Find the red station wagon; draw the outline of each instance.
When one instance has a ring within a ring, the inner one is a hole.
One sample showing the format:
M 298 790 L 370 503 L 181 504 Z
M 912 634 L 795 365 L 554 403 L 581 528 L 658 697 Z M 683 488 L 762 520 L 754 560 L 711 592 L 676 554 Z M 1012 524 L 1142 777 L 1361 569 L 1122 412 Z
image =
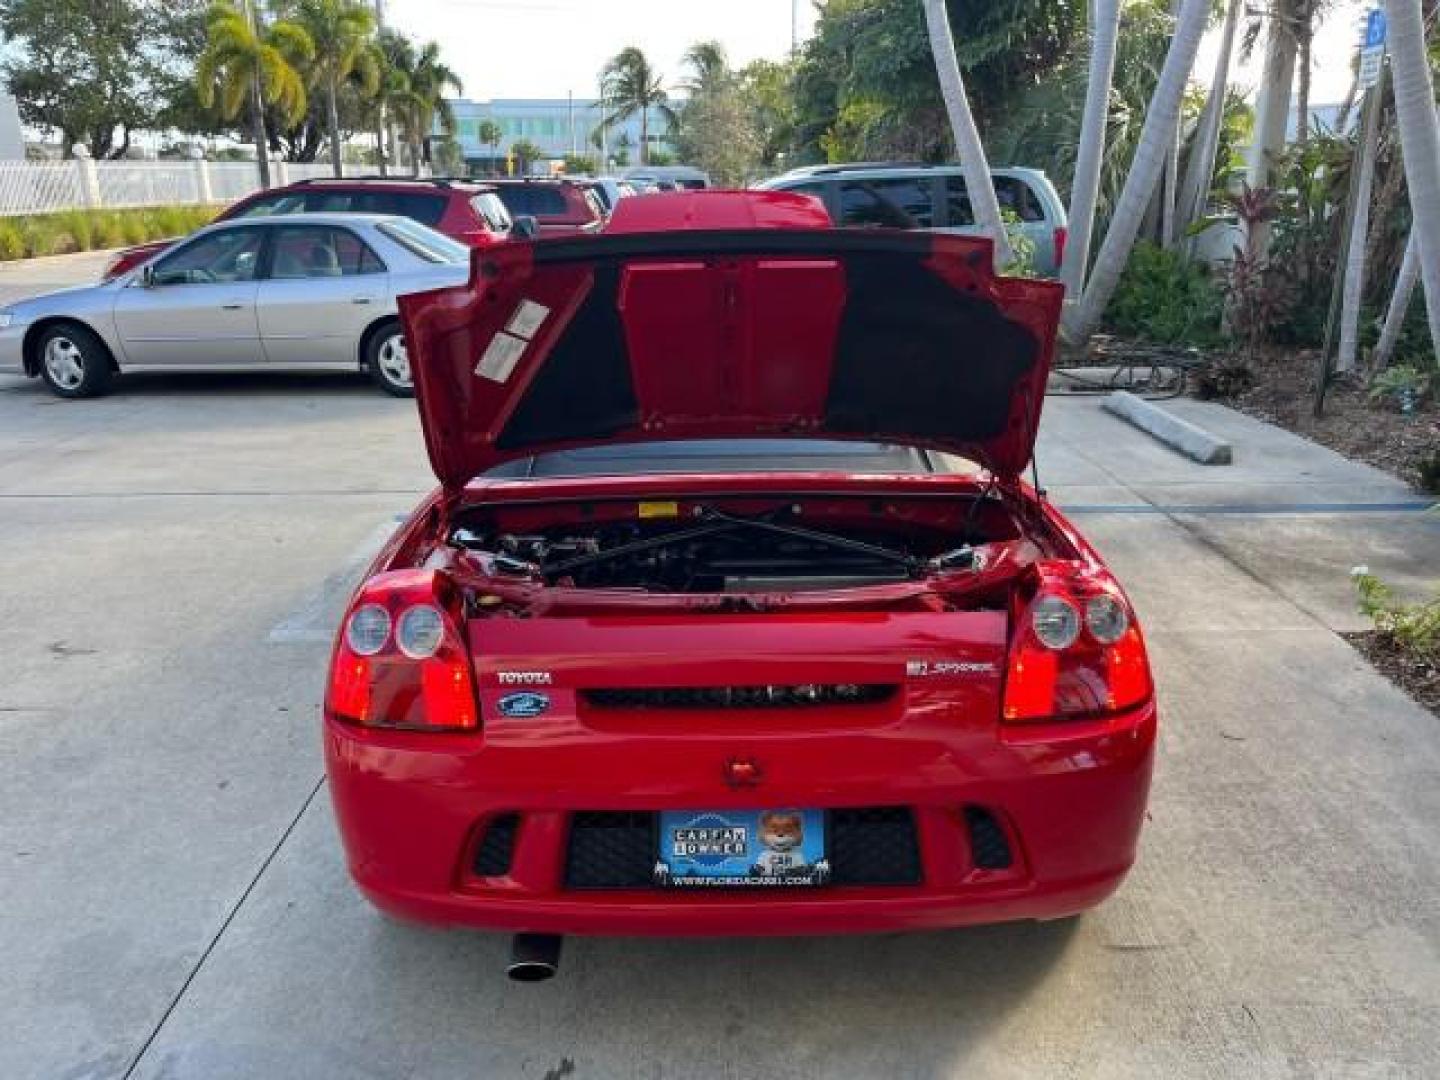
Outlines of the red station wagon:
M 523 179 L 499 179 L 489 181 L 513 216 L 527 215 L 536 218 L 542 235 L 568 234 L 597 231 L 605 224 L 606 212 L 602 203 L 586 184 L 563 180 Z
M 1117 888 L 1133 862 L 1149 789 L 1157 712 L 1145 647 L 1129 601 L 1097 553 L 1047 499 L 1020 479 L 1034 446 L 1063 294 L 1057 283 L 995 277 L 987 240 L 934 233 L 833 229 L 817 200 L 791 194 L 713 192 L 624 201 L 604 235 L 501 246 L 475 256 L 469 285 L 401 298 L 426 442 L 440 485 L 390 539 L 351 600 L 334 651 L 325 705 L 324 743 L 330 787 L 352 876 L 377 907 L 407 920 L 514 931 L 513 977 L 543 978 L 556 971 L 562 934 L 785 935 L 911 930 L 1074 915 Z
M 308 212 L 355 212 L 396 215 L 410 218 L 473 247 L 485 247 L 510 239 L 514 224 L 508 211 L 490 186 L 449 179 L 359 178 L 318 178 L 258 192 L 226 208 L 216 220 Z M 172 238 L 120 250 L 106 266 L 101 281 L 113 280 L 176 242 Z

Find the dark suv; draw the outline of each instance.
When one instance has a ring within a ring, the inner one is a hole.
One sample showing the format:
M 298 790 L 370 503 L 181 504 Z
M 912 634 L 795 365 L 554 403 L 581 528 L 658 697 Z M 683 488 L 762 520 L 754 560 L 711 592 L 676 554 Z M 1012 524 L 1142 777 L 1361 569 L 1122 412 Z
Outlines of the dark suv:
M 604 207 L 587 185 L 566 180 L 499 179 L 488 181 L 513 216 L 533 216 L 543 234 L 550 234 L 599 231 L 603 226 L 606 215 Z
M 484 247 L 509 239 L 516 226 L 508 210 L 491 185 L 446 179 L 366 178 L 316 178 L 258 192 L 237 202 L 217 216 L 217 220 L 308 212 L 351 212 L 391 214 L 410 218 L 473 247 Z M 172 238 L 122 250 L 106 265 L 102 280 L 116 278 L 176 242 Z

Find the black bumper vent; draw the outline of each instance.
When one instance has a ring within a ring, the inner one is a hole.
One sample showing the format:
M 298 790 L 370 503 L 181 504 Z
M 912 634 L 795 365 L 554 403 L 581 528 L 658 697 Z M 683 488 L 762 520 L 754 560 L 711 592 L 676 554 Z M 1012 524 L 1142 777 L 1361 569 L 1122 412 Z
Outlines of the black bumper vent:
M 566 885 L 574 889 L 647 887 L 652 884 L 657 852 L 656 819 L 654 814 L 646 812 L 582 812 L 572 816 L 566 867 Z
M 840 885 L 918 885 L 922 877 L 918 838 L 912 813 L 907 807 L 843 809 L 829 811 L 827 820 L 828 848 L 832 883 Z M 583 812 L 573 815 L 569 837 L 565 878 L 567 887 L 574 889 L 651 888 L 657 851 L 657 816 L 648 812 Z
M 975 867 L 987 870 L 1007 870 L 1013 864 L 1013 856 L 1005 832 L 994 816 L 985 808 L 967 805 L 964 812 L 970 839 L 972 860 Z
M 872 705 L 888 700 L 898 691 L 894 684 L 805 684 L 785 685 L 654 688 L 609 688 L 582 690 L 582 698 L 592 707 L 604 709 L 653 709 L 670 710 L 703 709 L 721 710 L 734 709 L 798 708 L 823 706 Z
M 918 884 L 921 879 L 921 862 L 917 835 L 912 813 L 907 807 L 831 810 L 828 819 L 828 843 L 833 883 L 848 885 L 899 885 Z
M 479 877 L 498 877 L 507 875 L 510 871 L 516 834 L 518 830 L 519 816 L 513 813 L 498 815 L 489 823 L 479 845 L 476 849 L 473 864 L 473 872 Z

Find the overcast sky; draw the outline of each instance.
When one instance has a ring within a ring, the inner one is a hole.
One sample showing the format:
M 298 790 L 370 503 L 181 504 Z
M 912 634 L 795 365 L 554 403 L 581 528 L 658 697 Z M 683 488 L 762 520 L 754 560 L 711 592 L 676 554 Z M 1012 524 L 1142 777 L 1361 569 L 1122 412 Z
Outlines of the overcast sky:
M 720 39 L 737 65 L 759 57 L 783 58 L 789 48 L 791 36 L 791 0 L 385 0 L 386 21 L 415 36 L 441 42 L 447 62 L 463 77 L 466 97 L 564 97 L 568 90 L 578 97 L 593 96 L 597 73 L 608 57 L 627 45 L 639 45 L 671 84 L 681 76 L 680 56 L 695 40 Z M 1312 99 L 1316 104 L 1337 102 L 1344 97 L 1351 77 L 1349 65 L 1364 0 L 1341 0 L 1324 23 L 1317 40 Z M 1215 60 L 1218 34 L 1210 34 L 1196 63 L 1195 78 L 1206 83 Z M 800 37 L 809 35 L 814 21 L 812 0 L 800 0 L 798 7 Z M 1253 92 L 1262 48 L 1251 63 L 1232 77 Z

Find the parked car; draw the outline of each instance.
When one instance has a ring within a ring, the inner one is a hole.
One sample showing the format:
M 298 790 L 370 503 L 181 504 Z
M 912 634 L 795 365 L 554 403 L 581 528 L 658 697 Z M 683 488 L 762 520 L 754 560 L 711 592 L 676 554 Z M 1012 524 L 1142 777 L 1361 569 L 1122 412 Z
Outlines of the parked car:
M 641 165 L 628 169 L 624 174 L 625 179 L 647 181 L 655 184 L 662 190 L 701 190 L 711 186 L 711 181 L 707 173 L 695 167 L 682 165 L 671 166 Z
M 532 979 L 554 972 L 561 934 L 778 935 L 929 929 L 979 922 L 1072 916 L 1115 890 L 1134 859 L 1151 773 L 1157 714 L 1144 643 L 1122 588 L 1075 527 L 1020 477 L 1033 451 L 1064 291 L 1057 282 L 995 277 L 978 239 L 937 233 L 835 230 L 811 198 L 731 191 L 623 202 L 697 204 L 686 225 L 655 232 L 607 232 L 581 243 L 500 246 L 464 288 L 401 298 L 427 449 L 440 486 L 395 533 L 350 600 L 333 653 L 323 714 L 328 781 L 351 874 L 370 901 L 401 919 L 519 931 L 511 974 Z
M 501 179 L 490 182 L 512 216 L 524 215 L 534 218 L 538 223 L 541 235 L 565 234 L 597 231 L 603 226 L 606 210 L 598 198 L 586 185 L 568 180 L 528 179 Z
M 406 217 L 336 213 L 234 219 L 208 226 L 115 280 L 25 300 L 0 309 L 0 371 L 38 376 L 60 398 L 82 398 L 105 392 L 117 372 L 152 368 L 333 367 L 367 370 L 382 390 L 401 397 L 414 393 L 408 357 L 395 303 L 398 294 L 465 282 L 471 248 Z
M 823 201 L 838 225 L 850 226 L 910 227 L 978 235 L 964 178 L 960 166 L 868 163 L 799 168 L 756 185 L 761 190 L 783 190 L 813 195 Z M 1052 183 L 1042 171 L 1027 167 L 992 168 L 991 173 L 1000 207 L 1017 215 L 1020 231 L 1034 243 L 1034 270 L 1045 276 L 1058 275 L 1069 225 L 1065 208 Z
M 350 178 L 316 178 L 258 192 L 228 207 L 216 218 L 220 221 L 306 212 L 354 212 L 405 216 L 473 247 L 485 247 L 510 239 L 512 234 L 531 235 L 530 223 L 520 223 L 520 228 L 490 186 L 454 179 Z M 122 275 L 177 241 L 169 239 L 123 249 L 110 260 L 101 277 L 108 281 Z
M 576 178 L 574 182 L 591 191 L 599 201 L 605 214 L 613 214 L 621 199 L 636 194 L 635 188 L 629 181 L 612 177 L 601 177 L 597 178 Z

